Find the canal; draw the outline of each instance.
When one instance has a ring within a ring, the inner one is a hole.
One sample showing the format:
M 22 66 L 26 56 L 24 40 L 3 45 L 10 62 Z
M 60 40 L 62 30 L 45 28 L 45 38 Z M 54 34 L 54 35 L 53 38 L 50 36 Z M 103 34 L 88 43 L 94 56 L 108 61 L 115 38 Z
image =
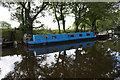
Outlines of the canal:
M 23 78 L 21 79 L 28 78 L 36 78 L 34 79 L 41 78 L 116 78 L 114 79 L 120 78 L 120 36 L 118 35 L 114 35 L 114 37 L 106 40 L 95 40 L 84 42 L 74 43 L 62 45 L 53 46 L 39 47 L 35 47 L 29 48 L 25 46 L 21 45 L 16 46 L 12 47 L 4 48 L 2 49 L 2 53 L 0 57 L 0 79 L 6 79 Z

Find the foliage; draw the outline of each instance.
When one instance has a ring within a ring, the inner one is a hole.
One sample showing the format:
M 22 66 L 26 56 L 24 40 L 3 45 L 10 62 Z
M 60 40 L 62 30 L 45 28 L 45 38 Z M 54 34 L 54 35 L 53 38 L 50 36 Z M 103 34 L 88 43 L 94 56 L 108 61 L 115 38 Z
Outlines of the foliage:
M 9 22 L 4 21 L 0 21 L 0 27 L 11 28 L 11 24 L 7 23 Z
M 90 21 L 92 25 L 91 24 L 92 28 L 92 31 L 95 31 L 93 30 L 97 31 L 97 26 L 98 26 L 96 22 L 98 20 L 106 21 L 104 20 L 109 19 L 111 19 L 112 15 L 114 12 L 113 10 L 117 8 L 118 7 L 114 8 L 113 8 L 116 3 L 108 3 L 104 2 L 102 3 L 96 2 L 98 3 L 91 2 L 93 3 L 87 3 L 87 5 L 86 5 L 89 10 L 88 11 L 86 17 L 89 18 Z
M 68 15 L 70 10 L 69 5 L 69 3 L 67 2 L 51 2 L 49 5 L 49 14 L 52 15 L 52 13 L 54 17 L 53 22 L 56 22 L 57 20 L 58 25 L 59 33 L 61 33 L 60 30 L 60 21 L 62 21 L 63 29 L 64 32 L 66 32 L 65 27 L 65 19 L 67 15 Z M 51 10 L 51 11 L 50 12 L 50 10 Z
M 62 21 L 63 29 L 64 32 L 66 32 L 65 27 L 65 19 L 67 15 L 72 14 L 74 15 L 75 21 L 73 26 L 75 26 L 76 32 L 78 32 L 80 28 L 86 27 L 92 30 L 89 31 L 99 31 L 105 29 L 105 30 L 109 28 L 118 26 L 119 28 L 119 23 L 118 23 L 120 19 L 118 17 L 119 12 L 118 9 L 118 3 L 108 2 L 89 2 L 43 2 L 39 4 L 39 5 L 34 2 L 19 2 L 13 3 L 15 2 L 11 2 L 9 3 L 4 3 L 5 7 L 7 6 L 8 7 L 10 11 L 14 11 L 12 13 L 12 19 L 17 20 L 20 24 L 20 28 L 24 30 L 23 31 L 28 33 L 32 33 L 34 26 L 34 24 L 39 23 L 40 23 L 42 27 L 42 23 L 37 19 L 41 17 L 41 16 L 45 16 L 45 11 L 49 12 L 49 14 L 54 16 L 54 20 L 53 18 L 54 23 L 56 20 L 58 24 L 58 29 L 60 34 L 61 32 L 60 21 Z M 40 28 L 39 26 L 38 28 Z M 83 26 L 84 25 L 86 26 Z
M 9 28 L 11 29 L 8 29 L 2 28 L 2 38 L 9 40 L 10 40 L 12 32 L 16 31 L 14 30 L 16 29 Z M 23 35 L 22 31 L 18 30 L 17 29 L 15 35 L 15 40 L 18 41 L 22 41 L 23 37 Z M 18 37 L 18 35 L 19 35 L 19 36 Z
M 34 2 L 11 2 L 9 3 L 3 3 L 7 5 L 8 5 L 10 11 L 13 11 L 11 15 L 13 20 L 17 20 L 23 27 L 24 28 L 24 32 L 26 32 L 32 34 L 32 30 L 34 25 L 34 23 L 38 22 L 37 23 L 40 21 L 37 21 L 37 18 L 41 16 L 46 16 L 44 14 L 46 13 L 42 12 L 45 10 L 48 4 L 48 2 L 43 2 L 38 5 Z M 39 15 L 40 14 L 42 15 Z
M 74 24 L 76 25 L 76 32 L 80 31 L 78 29 L 78 28 L 80 24 L 80 23 L 84 23 L 86 12 L 87 10 L 86 3 L 80 2 L 74 3 L 76 2 L 70 4 L 70 6 L 71 10 L 72 9 L 71 13 L 74 14 L 75 20 Z

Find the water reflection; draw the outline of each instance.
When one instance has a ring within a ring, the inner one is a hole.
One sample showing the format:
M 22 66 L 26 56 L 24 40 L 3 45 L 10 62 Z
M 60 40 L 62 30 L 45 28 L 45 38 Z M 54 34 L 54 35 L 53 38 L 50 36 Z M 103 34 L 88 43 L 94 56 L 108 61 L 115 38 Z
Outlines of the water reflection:
M 29 51 L 23 51 L 25 52 L 21 54 L 21 57 L 22 59 L 20 63 L 16 62 L 15 65 L 14 69 L 5 76 L 5 79 L 18 78 L 37 78 L 35 79 L 42 78 L 111 78 L 120 77 L 120 49 L 119 51 L 120 45 L 119 47 L 120 43 L 118 39 L 114 38 L 111 40 L 107 40 L 106 42 L 102 41 L 103 42 L 94 41 L 81 43 L 71 44 L 62 46 L 55 46 L 44 48 L 30 48 Z M 53 53 L 51 54 L 45 54 L 47 53 Z M 36 53 L 36 55 L 33 54 Z
M 21 58 L 20 54 L 19 56 L 15 55 L 13 56 L 9 56 L 1 57 L 0 64 L 1 71 L 0 76 L 0 80 L 2 77 L 3 79 L 5 75 L 11 71 L 14 70 L 14 64 L 15 62 L 20 63 L 21 59 Z
M 49 53 L 57 52 L 60 51 L 58 52 L 72 49 L 83 48 L 93 46 L 95 41 L 91 41 L 89 42 L 83 42 L 70 44 L 62 45 L 53 46 L 45 47 L 40 48 L 42 47 L 36 48 L 29 48 L 29 51 L 33 51 L 36 55 L 39 55 Z

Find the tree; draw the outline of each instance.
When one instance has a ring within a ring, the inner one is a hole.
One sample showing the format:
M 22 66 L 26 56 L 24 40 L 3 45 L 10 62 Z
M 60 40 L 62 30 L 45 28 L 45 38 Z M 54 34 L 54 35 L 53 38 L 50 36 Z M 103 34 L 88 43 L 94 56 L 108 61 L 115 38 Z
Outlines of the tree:
M 87 3 L 78 2 L 76 3 L 71 3 L 72 14 L 73 13 L 75 17 L 75 22 L 74 22 L 76 26 L 76 28 L 75 32 L 78 32 L 79 31 L 78 28 L 81 22 L 82 23 L 84 19 L 84 17 L 86 14 L 86 12 L 87 8 L 85 4 Z
M 87 3 L 86 5 L 88 9 L 88 11 L 86 17 L 89 18 L 90 22 L 91 20 L 92 27 L 92 31 L 97 31 L 97 27 L 96 22 L 98 20 L 104 20 L 112 16 L 109 15 L 111 15 L 113 11 L 113 7 L 115 3 L 108 3 L 104 2 L 100 3 L 96 2 L 98 3 L 92 2 L 91 3 Z
M 5 21 L 0 21 L 0 27 L 10 28 L 11 26 L 11 24 L 10 24 Z
M 50 7 L 51 10 L 52 8 L 52 14 L 54 14 L 55 18 L 54 22 L 56 20 L 58 24 L 59 34 L 60 32 L 60 21 L 62 21 L 63 28 L 63 32 L 66 32 L 65 27 L 65 18 L 68 13 L 69 15 L 69 10 L 70 12 L 69 8 L 70 9 L 68 5 L 70 4 L 66 2 L 51 2 Z
M 60 21 L 59 23 L 60 20 L 58 16 L 59 14 L 58 3 L 56 2 L 52 2 L 54 3 L 50 3 L 50 10 L 51 8 L 53 12 L 52 12 L 55 16 L 55 18 L 58 24 L 58 28 L 60 34 L 61 33 L 60 26 Z M 54 22 L 56 21 L 54 20 L 53 20 Z
M 59 6 L 60 8 L 60 14 L 63 26 L 63 31 L 66 32 L 65 27 L 65 19 L 66 15 L 68 15 L 70 10 L 69 5 L 69 3 L 65 2 L 61 2 Z
M 15 20 L 19 20 L 17 21 L 21 23 L 24 28 L 24 32 L 26 32 L 32 34 L 33 34 L 32 30 L 33 30 L 34 23 L 38 22 L 37 19 L 39 15 L 40 17 L 39 13 L 40 14 L 42 15 L 40 16 L 45 16 L 43 11 L 45 10 L 48 4 L 48 2 L 43 2 L 38 5 L 34 2 L 12 2 L 8 3 L 4 3 L 8 5 L 7 8 L 8 6 L 11 12 L 13 9 L 14 12 L 12 14 L 12 19 Z

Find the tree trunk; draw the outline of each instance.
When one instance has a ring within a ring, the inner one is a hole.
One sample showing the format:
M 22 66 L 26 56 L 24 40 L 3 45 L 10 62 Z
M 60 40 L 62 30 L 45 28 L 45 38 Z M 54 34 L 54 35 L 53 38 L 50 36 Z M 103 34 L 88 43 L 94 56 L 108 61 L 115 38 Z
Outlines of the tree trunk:
M 78 21 L 77 13 L 75 13 L 75 22 L 76 28 L 75 32 L 79 32 L 78 27 L 79 26 Z M 75 6 L 75 10 L 77 11 L 77 3 Z
M 55 16 L 56 20 L 57 20 L 59 33 L 61 33 L 60 26 L 60 24 L 58 18 L 56 14 L 56 13 L 55 11 Z
M 24 29 L 25 25 L 24 22 L 25 24 L 24 19 L 24 10 L 23 7 L 21 12 L 22 18 L 22 27 L 23 25 L 22 30 L 23 34 L 25 34 L 25 30 Z
M 76 25 L 76 31 L 74 32 L 79 32 L 78 27 L 78 25 Z
M 81 33 L 82 31 L 83 25 L 81 28 Z
M 59 20 L 56 13 L 56 8 L 54 6 L 55 13 L 55 17 L 56 19 L 58 24 L 59 34 L 61 33 L 60 29 L 60 25 Z
M 95 32 L 96 28 L 96 20 L 93 20 L 92 25 L 92 31 Z
M 25 8 L 25 28 L 24 28 L 26 33 L 31 34 L 32 36 L 33 32 L 33 21 L 30 17 L 30 14 L 31 6 L 29 1 L 27 7 L 28 5 L 28 9 Z
M 82 25 L 81 29 L 81 33 L 83 28 L 84 28 L 84 33 L 85 31 L 85 25 Z
M 83 24 L 84 30 L 85 33 L 85 24 Z
M 25 10 L 25 25 L 24 30 L 25 28 L 25 33 L 28 33 L 30 29 L 29 28 L 29 24 L 30 26 L 29 22 L 29 18 L 28 20 L 29 16 L 29 12 L 26 8 Z
M 85 25 L 84 27 L 84 33 L 85 31 Z
M 33 23 L 30 19 L 31 24 L 30 22 L 29 27 L 29 31 L 31 32 L 29 32 L 32 36 L 33 34 Z
M 103 24 L 102 26 L 102 32 L 103 30 Z
M 66 32 L 65 27 L 65 22 L 64 17 L 62 21 L 63 21 L 63 31 Z
M 60 12 L 63 25 L 63 32 L 66 32 L 65 27 L 65 22 L 63 12 L 63 6 L 61 4 Z
M 59 20 L 57 19 L 58 26 L 59 34 L 61 33 L 60 26 Z
M 76 28 L 75 32 L 79 32 L 78 28 L 79 26 L 78 20 L 76 18 L 75 25 L 76 23 Z

